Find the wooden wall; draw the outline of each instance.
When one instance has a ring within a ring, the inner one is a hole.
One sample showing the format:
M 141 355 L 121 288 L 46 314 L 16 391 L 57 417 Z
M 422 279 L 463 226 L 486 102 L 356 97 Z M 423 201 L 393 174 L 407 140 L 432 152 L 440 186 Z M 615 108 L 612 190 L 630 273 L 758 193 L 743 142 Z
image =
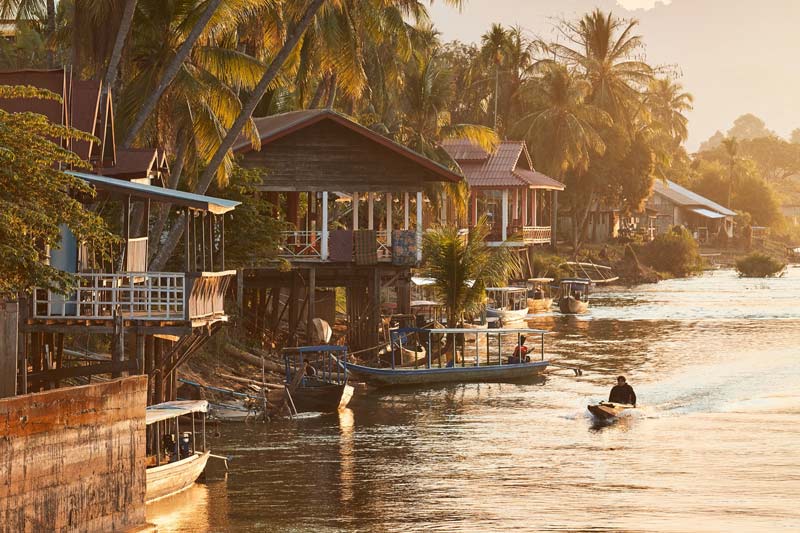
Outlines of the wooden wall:
M 0 531 L 18 532 L 39 531 L 122 531 L 145 525 L 145 415 L 147 376 L 137 376 L 85 386 L 66 388 L 0 400 Z
M 5 301 L 0 298 L 0 398 L 16 395 L 18 347 L 18 325 L 19 307 L 17 301 Z

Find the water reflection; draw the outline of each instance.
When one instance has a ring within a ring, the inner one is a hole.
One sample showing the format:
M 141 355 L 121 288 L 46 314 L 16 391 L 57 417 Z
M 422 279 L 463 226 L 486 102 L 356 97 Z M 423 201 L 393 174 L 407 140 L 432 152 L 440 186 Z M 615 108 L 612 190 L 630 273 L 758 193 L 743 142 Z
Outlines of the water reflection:
M 800 271 L 791 270 L 787 278 L 763 281 L 743 280 L 725 271 L 633 289 L 603 289 L 595 295 L 590 313 L 573 318 L 550 314 L 535 317 L 530 325 L 554 331 L 547 342 L 548 353 L 586 370 L 582 377 L 557 371 L 532 384 L 475 384 L 434 388 L 358 392 L 349 409 L 335 415 L 261 425 L 223 425 L 211 444 L 214 450 L 233 457 L 229 478 L 186 493 L 187 501 L 147 510 L 151 520 L 167 524 L 162 530 L 229 531 L 293 530 L 297 531 L 388 530 L 475 531 L 502 530 L 728 531 L 797 530 L 800 515 L 793 497 L 800 492 L 800 464 L 795 446 L 800 440 L 800 370 L 797 360 L 800 320 L 795 302 L 800 301 Z M 612 424 L 596 427 L 586 411 L 586 404 L 605 398 L 617 374 L 627 374 L 643 406 Z

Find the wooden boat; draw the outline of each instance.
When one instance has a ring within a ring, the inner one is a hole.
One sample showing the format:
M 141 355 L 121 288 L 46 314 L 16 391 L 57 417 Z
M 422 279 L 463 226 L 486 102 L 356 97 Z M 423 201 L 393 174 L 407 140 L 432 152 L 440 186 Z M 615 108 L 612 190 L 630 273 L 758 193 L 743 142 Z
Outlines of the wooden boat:
M 587 312 L 589 305 L 589 293 L 591 282 L 590 280 L 581 278 L 567 278 L 561 280 L 558 303 L 560 312 L 566 314 L 577 314 Z
M 352 376 L 371 384 L 382 386 L 478 382 L 515 382 L 529 380 L 538 376 L 549 366 L 549 361 L 545 359 L 543 338 L 548 332 L 542 330 L 526 329 L 488 329 L 450 328 L 438 329 L 402 328 L 395 334 L 400 335 L 415 332 L 422 336 L 426 336 L 431 347 L 440 345 L 440 339 L 435 336 L 456 335 L 456 342 L 450 343 L 452 351 L 449 355 L 440 353 L 435 356 L 428 350 L 427 362 L 419 368 L 407 368 L 399 366 L 394 360 L 391 367 L 385 368 L 372 367 L 346 362 L 344 364 Z M 530 362 L 512 363 L 505 362 L 522 336 L 530 337 L 541 336 L 541 353 L 539 358 Z M 469 343 L 464 340 L 470 336 L 486 336 L 486 341 Z M 511 350 L 504 350 L 503 340 Z M 480 346 L 486 346 L 485 352 Z
M 612 283 L 620 278 L 615 274 L 610 266 L 598 264 L 591 262 L 580 262 L 571 261 L 559 264 L 559 269 L 568 269 L 572 272 L 574 276 L 582 276 L 595 284 Z
M 608 402 L 600 402 L 599 404 L 589 405 L 586 407 L 592 415 L 599 420 L 608 420 L 616 418 L 624 411 L 635 407 L 633 405 Z
M 523 320 L 528 314 L 528 308 L 526 296 L 526 289 L 523 287 L 492 287 L 486 289 L 487 296 L 489 300 L 486 309 L 487 316 L 500 318 L 505 323 Z
M 211 453 L 205 449 L 205 414 L 208 410 L 208 403 L 204 400 L 166 402 L 146 408 L 147 441 L 148 449 L 148 464 L 154 463 L 146 468 L 146 504 L 180 492 L 190 487 L 203 472 Z M 202 447 L 198 448 L 195 426 L 195 413 L 201 413 L 202 425 Z M 181 432 L 180 416 L 191 416 L 191 431 Z
M 531 313 L 537 313 L 551 311 L 553 300 L 550 289 L 550 284 L 555 280 L 552 278 L 532 278 L 527 280 L 526 285 L 528 311 Z
M 353 388 L 347 384 L 347 367 L 343 364 L 347 358 L 347 347 L 335 345 L 320 345 L 289 348 L 284 349 L 284 357 L 286 368 L 286 387 L 290 395 L 296 412 L 317 412 L 326 413 L 335 412 L 346 407 L 353 395 Z

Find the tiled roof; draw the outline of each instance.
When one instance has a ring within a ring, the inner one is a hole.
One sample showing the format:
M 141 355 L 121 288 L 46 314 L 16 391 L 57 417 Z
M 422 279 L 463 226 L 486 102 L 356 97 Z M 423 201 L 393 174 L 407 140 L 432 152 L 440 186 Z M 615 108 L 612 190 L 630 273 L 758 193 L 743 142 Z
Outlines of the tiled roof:
M 654 192 L 663 195 L 675 204 L 686 207 L 691 206 L 702 206 L 727 216 L 736 216 L 735 212 L 715 202 L 669 180 L 664 181 L 656 180 L 654 187 Z
M 409 148 L 398 143 L 364 126 L 345 116 L 330 109 L 313 109 L 288 112 L 254 119 L 262 146 L 280 138 L 324 120 L 329 120 L 345 127 L 431 171 L 435 175 L 443 181 L 459 182 L 462 178 L 457 173 Z M 244 136 L 240 136 L 232 148 L 235 152 L 245 152 L 251 150 L 251 142 Z
M 529 187 L 543 189 L 563 190 L 565 185 L 535 170 L 529 170 L 530 160 L 523 141 L 500 141 L 494 152 L 490 154 L 472 142 L 464 139 L 443 141 L 442 146 L 448 153 L 460 166 L 470 186 L 485 188 Z M 478 156 L 483 153 L 483 157 Z

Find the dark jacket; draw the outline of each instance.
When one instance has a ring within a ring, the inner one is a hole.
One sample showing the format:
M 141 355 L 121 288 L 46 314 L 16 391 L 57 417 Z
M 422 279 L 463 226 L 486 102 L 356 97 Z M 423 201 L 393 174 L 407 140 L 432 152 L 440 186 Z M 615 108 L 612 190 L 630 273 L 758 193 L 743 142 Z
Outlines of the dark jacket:
M 636 395 L 633 389 L 629 384 L 626 383 L 622 385 L 617 385 L 612 388 L 609 397 L 609 402 L 636 405 Z

